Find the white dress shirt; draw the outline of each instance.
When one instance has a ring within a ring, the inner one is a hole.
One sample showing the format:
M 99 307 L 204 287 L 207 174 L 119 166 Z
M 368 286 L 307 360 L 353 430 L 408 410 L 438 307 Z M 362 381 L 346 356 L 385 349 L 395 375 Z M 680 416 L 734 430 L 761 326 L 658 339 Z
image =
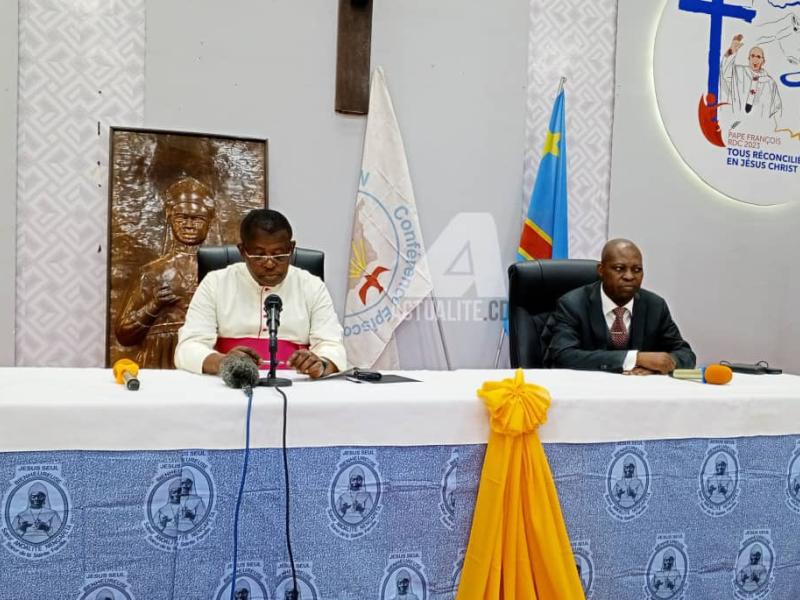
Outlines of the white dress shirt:
M 209 272 L 200 283 L 188 308 L 184 325 L 179 331 L 175 357 L 176 367 L 201 374 L 203 362 L 213 352 L 218 337 L 233 338 L 260 338 L 267 337 L 264 301 L 269 294 L 276 294 L 283 300 L 278 333 L 278 339 L 309 347 L 310 351 L 332 362 L 341 371 L 346 370 L 346 353 L 343 342 L 343 331 L 334 309 L 330 295 L 323 281 L 305 270 L 290 266 L 286 277 L 278 286 L 264 287 L 252 278 L 245 263 L 237 263 L 226 268 Z
M 602 308 L 608 330 L 610 331 L 613 323 L 616 318 L 614 310 L 619 306 L 607 296 L 601 285 L 601 298 Z M 623 371 L 631 371 L 636 365 L 638 354 L 638 350 L 629 350 L 622 365 Z M 622 307 L 626 309 L 623 316 L 623 322 L 630 337 L 630 326 L 632 319 L 632 312 L 634 300 L 632 299 Z

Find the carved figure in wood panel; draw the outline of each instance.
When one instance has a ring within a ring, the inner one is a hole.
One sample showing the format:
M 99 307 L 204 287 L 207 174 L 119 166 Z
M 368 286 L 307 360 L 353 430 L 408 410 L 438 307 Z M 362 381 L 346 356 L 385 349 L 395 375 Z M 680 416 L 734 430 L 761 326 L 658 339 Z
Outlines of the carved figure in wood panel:
M 200 246 L 232 244 L 238 242 L 238 225 L 245 213 L 267 205 L 267 141 L 197 134 L 114 128 L 111 133 L 109 226 L 108 315 L 107 319 L 108 365 L 123 357 L 135 359 L 143 368 L 174 368 L 174 354 L 178 331 L 183 324 L 187 308 L 197 287 L 197 251 Z

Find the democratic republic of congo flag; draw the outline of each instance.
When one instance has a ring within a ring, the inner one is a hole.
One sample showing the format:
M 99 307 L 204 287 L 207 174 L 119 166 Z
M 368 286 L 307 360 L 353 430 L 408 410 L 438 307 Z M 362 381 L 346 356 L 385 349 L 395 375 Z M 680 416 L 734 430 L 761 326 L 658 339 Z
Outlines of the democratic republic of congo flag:
M 563 85 L 555 100 L 534 186 L 532 192 L 526 220 L 523 226 L 518 251 L 518 260 L 568 258 L 568 202 L 566 173 L 567 165 L 565 127 L 565 101 Z

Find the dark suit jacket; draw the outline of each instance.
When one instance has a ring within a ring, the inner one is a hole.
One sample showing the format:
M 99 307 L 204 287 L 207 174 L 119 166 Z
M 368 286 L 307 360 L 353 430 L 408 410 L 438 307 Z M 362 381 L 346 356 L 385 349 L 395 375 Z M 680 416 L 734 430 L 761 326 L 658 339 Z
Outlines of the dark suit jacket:
M 613 348 L 602 309 L 600 281 L 573 290 L 560 298 L 556 309 L 551 315 L 543 332 L 543 345 L 546 349 L 544 359 L 545 365 L 549 367 L 622 372 L 622 366 L 628 350 L 637 350 L 647 352 L 669 352 L 675 361 L 677 368 L 691 368 L 695 367 L 696 357 L 688 343 L 682 338 L 678 328 L 672 319 L 665 300 L 654 293 L 641 289 L 634 298 L 630 328 L 629 348 L 621 350 Z

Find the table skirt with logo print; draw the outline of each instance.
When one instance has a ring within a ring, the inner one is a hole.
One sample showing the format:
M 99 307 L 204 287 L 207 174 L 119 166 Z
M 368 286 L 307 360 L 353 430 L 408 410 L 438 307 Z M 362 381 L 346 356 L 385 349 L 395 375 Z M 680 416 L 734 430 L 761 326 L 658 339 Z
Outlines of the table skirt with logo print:
M 800 437 L 779 437 L 546 445 L 586 598 L 651 599 L 800 598 Z M 233 512 L 242 452 L 193 450 L 178 452 L 25 452 L 0 454 L 3 511 L 0 599 L 221 600 L 230 596 Z M 302 599 L 453 599 L 458 582 L 485 446 L 295 448 L 290 451 L 293 547 Z M 291 578 L 284 541 L 282 465 L 279 448 L 253 450 L 240 521 L 239 573 L 237 590 L 247 588 L 250 599 L 283 599 Z

